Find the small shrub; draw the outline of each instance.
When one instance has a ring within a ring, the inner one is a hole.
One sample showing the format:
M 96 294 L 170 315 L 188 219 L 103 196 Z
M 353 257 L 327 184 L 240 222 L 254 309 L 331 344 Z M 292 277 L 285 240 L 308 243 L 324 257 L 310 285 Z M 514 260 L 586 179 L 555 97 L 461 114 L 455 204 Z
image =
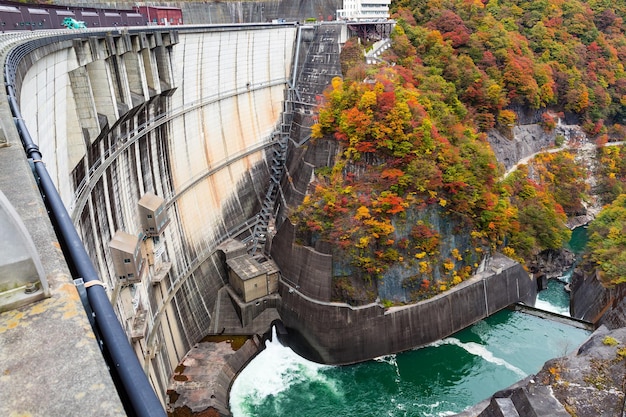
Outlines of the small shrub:
M 381 301 L 384 308 L 389 308 L 393 306 L 394 306 L 394 302 L 392 300 L 385 299 L 381 300 Z
M 564 144 L 565 140 L 565 137 L 562 135 L 556 135 L 555 140 L 555 146 L 560 147 Z

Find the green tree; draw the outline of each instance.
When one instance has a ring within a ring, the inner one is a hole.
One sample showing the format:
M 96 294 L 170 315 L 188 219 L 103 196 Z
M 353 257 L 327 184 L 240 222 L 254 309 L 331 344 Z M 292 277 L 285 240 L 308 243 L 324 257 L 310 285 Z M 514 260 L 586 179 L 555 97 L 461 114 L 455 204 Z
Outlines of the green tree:
M 589 226 L 588 234 L 589 238 L 588 243 L 588 259 L 593 262 L 599 272 L 599 277 L 602 283 L 606 286 L 610 286 L 626 282 L 626 195 L 622 194 L 611 204 L 603 209 Z

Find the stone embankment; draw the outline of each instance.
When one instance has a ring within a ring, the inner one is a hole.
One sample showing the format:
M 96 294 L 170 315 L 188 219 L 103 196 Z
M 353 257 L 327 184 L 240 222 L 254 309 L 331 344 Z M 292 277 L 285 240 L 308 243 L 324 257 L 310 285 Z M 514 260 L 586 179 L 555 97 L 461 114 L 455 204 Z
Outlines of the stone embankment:
M 379 303 L 356 307 L 343 303 L 331 302 L 330 297 L 332 270 L 332 256 L 295 243 L 294 226 L 286 221 L 279 230 L 272 246 L 272 257 L 280 267 L 282 276 L 280 290 L 282 302 L 279 308 L 280 315 L 290 334 L 289 344 L 303 356 L 315 361 L 332 364 L 345 364 L 358 362 L 428 344 L 448 336 L 510 305 L 520 301 L 533 305 L 536 295 L 537 285 L 520 264 L 502 255 L 495 254 L 484 270 L 450 290 L 422 302 L 386 309 Z

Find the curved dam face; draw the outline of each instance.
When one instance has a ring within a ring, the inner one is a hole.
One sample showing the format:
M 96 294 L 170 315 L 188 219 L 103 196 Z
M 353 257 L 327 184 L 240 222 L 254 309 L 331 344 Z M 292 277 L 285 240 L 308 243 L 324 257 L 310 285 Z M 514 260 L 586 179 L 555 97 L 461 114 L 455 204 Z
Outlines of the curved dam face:
M 293 25 L 255 25 L 181 31 L 125 31 L 91 34 L 37 48 L 29 53 L 20 71 L 16 88 L 26 125 L 44 155 L 46 165 L 99 273 L 118 316 L 162 401 L 173 370 L 192 345 L 208 333 L 219 289 L 227 282 L 227 274 L 215 250 L 226 238 L 250 235 L 266 191 L 270 175 L 268 156 L 274 145 L 295 50 L 297 27 Z

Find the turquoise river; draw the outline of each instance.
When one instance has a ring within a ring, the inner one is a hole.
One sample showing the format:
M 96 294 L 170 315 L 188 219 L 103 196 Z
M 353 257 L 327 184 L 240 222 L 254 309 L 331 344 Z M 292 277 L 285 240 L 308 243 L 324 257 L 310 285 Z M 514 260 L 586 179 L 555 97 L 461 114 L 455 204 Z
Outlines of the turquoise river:
M 371 417 L 448 416 L 458 413 L 519 380 L 538 371 L 548 359 L 564 355 L 574 350 L 587 338 L 590 332 L 518 312 L 504 310 L 439 342 L 428 346 L 350 366 L 325 366 L 305 360 L 275 340 L 266 342 L 266 347 L 239 375 L 232 386 L 230 405 L 234 417 L 341 417 L 346 416 Z M 539 293 L 537 307 L 567 315 L 569 301 L 562 282 L 550 280 L 550 289 Z M 563 281 L 570 278 L 565 275 Z

